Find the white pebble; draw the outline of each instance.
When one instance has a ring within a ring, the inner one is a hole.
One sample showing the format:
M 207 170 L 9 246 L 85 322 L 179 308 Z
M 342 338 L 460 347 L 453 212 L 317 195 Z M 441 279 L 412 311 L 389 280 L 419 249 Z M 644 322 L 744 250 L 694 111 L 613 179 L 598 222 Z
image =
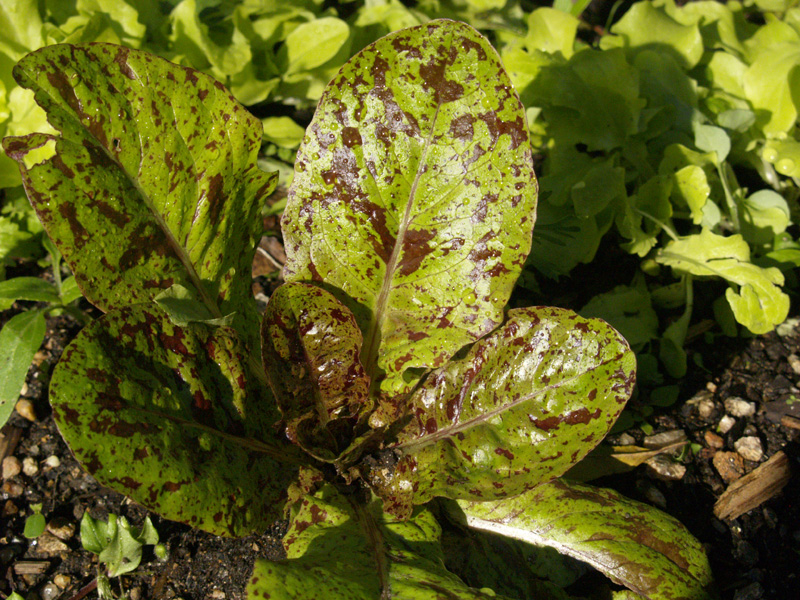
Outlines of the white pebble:
M 646 462 L 647 466 L 659 477 L 666 480 L 678 480 L 682 479 L 686 472 L 686 466 L 672 460 L 667 456 L 663 454 L 659 454 L 650 458 Z
M 28 456 L 23 459 L 22 465 L 22 469 L 25 475 L 29 477 L 32 477 L 38 473 L 39 469 L 37 462 L 32 457 Z
M 14 456 L 8 456 L 2 460 L 2 475 L 4 480 L 10 479 L 16 476 L 20 473 L 22 466 L 18 458 Z
M 791 354 L 787 359 L 789 364 L 791 368 L 795 374 L 800 375 L 800 357 L 796 354 Z
M 763 456 L 763 451 L 760 439 L 755 436 L 746 436 L 741 438 L 734 443 L 734 448 L 744 459 L 757 462 L 760 461 Z
M 729 397 L 724 401 L 726 412 L 734 417 L 749 417 L 755 414 L 756 408 L 755 403 L 746 401 L 739 397 Z
M 727 433 L 736 424 L 736 420 L 732 417 L 728 415 L 724 415 L 720 420 L 718 426 L 718 431 L 723 434 Z
M 56 468 L 60 466 L 61 462 L 58 456 L 54 455 L 50 455 L 44 462 L 47 467 L 52 468 Z
M 714 401 L 709 398 L 703 398 L 698 404 L 697 408 L 698 410 L 698 415 L 702 418 L 709 418 L 713 414 L 715 407 Z

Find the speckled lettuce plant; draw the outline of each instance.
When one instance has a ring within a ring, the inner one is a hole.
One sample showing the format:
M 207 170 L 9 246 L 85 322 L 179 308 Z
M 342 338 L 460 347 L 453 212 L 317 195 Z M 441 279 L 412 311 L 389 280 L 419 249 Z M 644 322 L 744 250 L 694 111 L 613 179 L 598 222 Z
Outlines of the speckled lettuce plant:
M 50 393 L 55 419 L 78 460 L 100 481 L 166 517 L 221 535 L 253 535 L 287 515 L 286 560 L 257 562 L 248 590 L 248 598 L 403 599 L 520 597 L 562 598 L 578 567 L 558 561 L 549 547 L 593 565 L 630 590 L 616 597 L 705 598 L 711 580 L 701 546 L 674 520 L 642 504 L 558 478 L 603 438 L 631 394 L 635 359 L 623 338 L 605 323 L 556 308 L 505 308 L 530 247 L 538 191 L 523 108 L 493 48 L 471 27 L 451 21 L 436 21 L 389 35 L 357 54 L 328 85 L 301 146 L 282 224 L 287 255 L 284 280 L 261 316 L 250 293 L 250 265 L 260 228 L 258 212 L 277 179 L 255 166 L 262 126 L 210 77 L 141 52 L 107 44 L 50 46 L 27 56 L 14 69 L 19 84 L 32 90 L 59 135 L 40 134 L 4 139 L 4 150 L 19 163 L 28 195 L 86 297 L 107 314 L 86 327 L 66 350 L 53 375 Z M 497 577 L 497 555 L 484 550 L 501 538 L 522 558 L 511 577 Z

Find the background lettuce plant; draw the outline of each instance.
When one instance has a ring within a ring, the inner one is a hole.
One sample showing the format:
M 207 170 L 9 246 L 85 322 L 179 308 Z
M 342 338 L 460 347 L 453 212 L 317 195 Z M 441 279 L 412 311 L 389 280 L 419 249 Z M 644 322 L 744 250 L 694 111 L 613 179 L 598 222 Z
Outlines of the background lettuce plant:
M 444 20 L 396 32 L 372 44 L 346 63 L 325 90 L 300 148 L 282 226 L 287 253 L 285 280 L 260 316 L 248 285 L 261 208 L 277 177 L 257 168 L 260 125 L 221 84 L 207 76 L 140 51 L 109 44 L 54 45 L 29 54 L 14 69 L 18 83 L 32 91 L 56 132 L 5 138 L 4 151 L 19 163 L 27 195 L 88 299 L 105 313 L 70 343 L 53 375 L 50 392 L 55 420 L 77 458 L 100 481 L 165 516 L 220 535 L 245 535 L 263 530 L 288 511 L 285 561 L 258 561 L 247 592 L 250 598 L 498 598 L 480 578 L 493 570 L 492 556 L 472 555 L 467 584 L 444 567 L 442 524 L 466 537 L 501 534 L 525 557 L 522 584 L 486 579 L 502 595 L 565 598 L 569 578 L 560 567 L 541 568 L 548 546 L 592 564 L 629 590 L 618 597 L 707 598 L 711 584 L 707 561 L 700 545 L 674 519 L 618 495 L 558 479 L 604 437 L 633 391 L 635 359 L 624 339 L 605 322 L 553 307 L 504 309 L 531 246 L 537 190 L 525 112 L 494 48 L 468 25 Z

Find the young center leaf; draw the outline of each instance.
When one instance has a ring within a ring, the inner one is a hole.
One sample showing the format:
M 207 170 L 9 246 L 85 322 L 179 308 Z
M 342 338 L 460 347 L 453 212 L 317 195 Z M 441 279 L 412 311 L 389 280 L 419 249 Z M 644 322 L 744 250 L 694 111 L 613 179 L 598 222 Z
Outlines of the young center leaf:
M 409 520 L 399 521 L 382 511 L 380 499 L 365 503 L 358 498 L 341 494 L 330 484 L 313 495 L 306 496 L 293 507 L 289 529 L 283 540 L 288 559 L 279 563 L 258 559 L 247 590 L 247 600 L 306 600 L 310 598 L 323 598 L 327 600 L 385 600 L 394 599 L 415 600 L 504 600 L 493 592 L 470 588 L 443 566 L 444 560 L 440 543 L 441 529 L 430 509 L 419 508 Z
M 466 516 L 466 524 L 470 527 L 528 542 L 536 545 L 553 547 L 562 553 L 588 563 L 606 575 L 613 581 L 649 600 L 702 600 L 714 597 L 712 577 L 708 560 L 701 545 L 677 520 L 649 506 L 626 498 L 611 490 L 555 480 L 516 497 L 492 502 L 457 502 Z
M 362 341 L 361 333 L 350 310 L 327 291 L 309 284 L 291 283 L 279 287 L 270 299 L 262 324 L 262 352 L 265 369 L 285 421 L 289 438 L 319 459 L 332 461 L 350 444 L 359 415 L 368 407 L 369 382 L 359 359 Z
M 126 495 L 161 515 L 221 535 L 245 535 L 265 529 L 280 515 L 287 487 L 297 473 L 298 458 L 290 445 L 276 441 L 270 431 L 278 417 L 273 398 L 259 380 L 253 381 L 246 364 L 244 347 L 231 329 L 195 324 L 178 328 L 154 303 L 115 310 L 87 326 L 66 349 L 53 374 L 49 395 L 57 425 L 76 457 L 99 482 Z
M 147 53 L 109 44 L 50 45 L 26 56 L 14 67 L 14 76 L 21 86 L 34 90 L 36 100 L 61 135 L 40 134 L 6 138 L 2 144 L 7 154 L 19 162 L 25 189 L 47 231 L 70 266 L 85 297 L 104 311 L 149 299 L 176 283 L 196 291 L 197 297 L 216 318 L 234 312 L 256 314 L 249 296 L 250 268 L 259 227 L 258 211 L 265 196 L 275 187 L 277 176 L 260 171 L 255 163 L 261 140 L 261 123 L 238 104 L 222 85 L 192 69 L 181 67 Z M 26 155 L 42 147 L 52 147 L 51 157 L 32 165 Z
M 564 473 L 601 441 L 621 412 L 632 391 L 635 377 L 635 358 L 626 341 L 614 329 L 600 319 L 585 319 L 565 309 L 539 307 L 510 310 L 507 322 L 493 334 L 477 342 L 466 355 L 431 373 L 409 401 L 409 422 L 388 447 L 400 461 L 390 469 L 373 469 L 369 475 L 392 514 L 407 515 L 412 504 L 422 504 L 437 496 L 482 501 L 516 495 Z
M 496 52 L 480 34 L 463 23 L 440 20 L 392 33 L 364 49 L 344 66 L 325 91 L 298 153 L 294 177 L 282 223 L 287 252 L 286 281 L 321 281 L 342 291 L 364 334 L 363 365 L 373 381 L 382 377 L 381 391 L 389 400 L 409 391 L 419 376 L 410 374 L 442 365 L 456 350 L 493 330 L 502 319 L 502 311 L 530 247 L 537 191 L 524 111 Z M 388 401 L 372 424 L 379 426 L 391 422 L 398 412 Z

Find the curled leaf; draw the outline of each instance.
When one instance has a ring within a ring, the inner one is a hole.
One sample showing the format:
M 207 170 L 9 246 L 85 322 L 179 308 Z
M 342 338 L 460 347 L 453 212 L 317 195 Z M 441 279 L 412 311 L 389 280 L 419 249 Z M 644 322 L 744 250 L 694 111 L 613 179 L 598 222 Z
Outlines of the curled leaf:
M 47 112 L 49 121 L 62 135 L 38 134 L 4 139 L 3 146 L 7 154 L 19 162 L 26 191 L 50 237 L 55 240 L 85 297 L 104 311 L 147 300 L 176 283 L 195 290 L 214 317 L 255 312 L 249 292 L 249 272 L 259 228 L 257 214 L 264 197 L 275 187 L 277 176 L 258 170 L 256 159 L 261 140 L 261 123 L 234 100 L 224 87 L 207 76 L 143 52 L 109 44 L 52 45 L 25 56 L 13 70 L 19 85 L 34 90 L 37 103 Z M 27 156 L 42 147 L 52 147 L 48 158 L 30 165 Z
M 88 325 L 66 349 L 52 376 L 50 398 L 56 423 L 76 457 L 100 483 L 127 495 L 160 515 L 221 535 L 244 535 L 262 530 L 279 517 L 286 491 L 297 470 L 291 448 L 274 440 L 271 427 L 278 416 L 272 399 L 258 380 L 254 380 L 243 359 L 244 347 L 231 329 L 194 324 L 180 328 L 154 305 L 137 305 L 114 311 Z
M 510 311 L 507 323 L 490 336 L 476 343 L 466 356 L 430 374 L 410 401 L 409 422 L 390 449 L 402 458 L 392 469 L 374 469 L 371 475 L 389 511 L 408 515 L 412 504 L 422 504 L 436 496 L 477 500 L 487 500 L 513 496 L 560 475 L 584 456 L 605 436 L 629 398 L 635 378 L 635 358 L 624 339 L 606 323 L 598 319 L 585 319 L 565 309 L 537 307 Z
M 287 426 L 289 438 L 320 459 L 333 460 L 350 442 L 360 413 L 367 407 L 369 382 L 359 359 L 362 340 L 361 333 L 350 310 L 328 292 L 310 284 L 290 283 L 282 286 L 272 295 L 262 322 L 262 354 L 266 371 Z
M 713 598 L 713 585 L 709 563 L 701 544 L 675 519 L 647 505 L 628 499 L 613 491 L 556 480 L 517 497 L 493 502 L 460 502 L 468 526 L 540 545 L 556 547 L 560 552 L 589 563 L 611 579 L 649 600 L 700 600 Z
M 502 312 L 530 247 L 537 190 L 524 111 L 497 54 L 485 38 L 463 23 L 439 20 L 393 33 L 375 42 L 349 61 L 326 89 L 298 153 L 295 173 L 282 223 L 287 254 L 286 281 L 322 281 L 343 291 L 364 333 L 363 364 L 371 379 L 382 377 L 381 390 L 390 400 L 408 392 L 419 378 L 419 371 L 439 366 L 463 346 L 490 332 L 502 319 Z M 400 408 L 387 401 L 373 421 L 377 427 L 392 422 Z

